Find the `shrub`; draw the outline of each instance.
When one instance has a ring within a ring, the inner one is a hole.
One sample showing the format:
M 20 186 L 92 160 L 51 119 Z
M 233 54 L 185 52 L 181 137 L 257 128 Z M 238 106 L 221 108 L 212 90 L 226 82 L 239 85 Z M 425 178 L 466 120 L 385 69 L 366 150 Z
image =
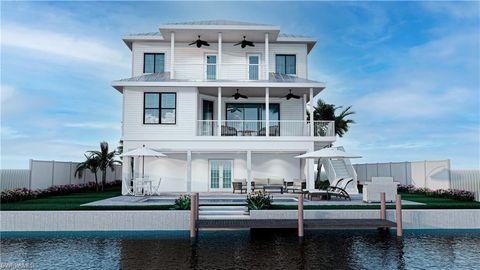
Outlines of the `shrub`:
M 323 190 L 327 189 L 330 185 L 330 182 L 327 180 L 323 180 L 325 181 L 316 181 L 315 184 L 315 188 L 322 190 Z
M 262 191 L 256 191 L 249 193 L 246 200 L 248 209 L 251 210 L 256 210 L 267 209 L 271 207 L 272 200 L 271 196 L 267 193 Z
M 60 186 L 52 186 L 46 189 L 42 189 L 32 190 L 25 188 L 21 188 L 6 190 L 2 191 L 0 198 L 1 203 L 13 202 L 26 200 L 46 197 L 56 195 L 64 195 L 72 193 L 90 191 L 95 191 L 96 185 L 93 181 L 85 184 L 72 184 Z M 117 186 L 121 185 L 121 180 L 117 180 L 112 182 L 108 182 L 106 186 L 110 187 L 113 186 Z
M 417 194 L 424 195 L 429 197 L 433 197 L 449 199 L 464 201 L 474 201 L 475 197 L 473 192 L 463 190 L 447 189 L 439 189 L 435 190 L 424 188 L 418 188 L 412 185 L 399 185 L 397 189 L 398 193 L 402 193 Z
M 191 203 L 191 199 L 190 195 L 184 194 L 185 195 L 180 195 L 179 197 L 175 199 L 174 205 L 174 209 L 177 210 L 189 210 L 190 208 Z

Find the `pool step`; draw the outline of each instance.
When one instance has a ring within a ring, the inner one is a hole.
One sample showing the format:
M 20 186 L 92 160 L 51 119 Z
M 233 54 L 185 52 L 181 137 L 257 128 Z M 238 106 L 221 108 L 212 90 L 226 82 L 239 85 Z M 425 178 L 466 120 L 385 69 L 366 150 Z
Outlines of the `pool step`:
M 199 206 L 199 219 L 242 219 L 249 218 L 249 212 L 247 207 L 243 206 L 223 206 L 219 205 L 217 206 Z

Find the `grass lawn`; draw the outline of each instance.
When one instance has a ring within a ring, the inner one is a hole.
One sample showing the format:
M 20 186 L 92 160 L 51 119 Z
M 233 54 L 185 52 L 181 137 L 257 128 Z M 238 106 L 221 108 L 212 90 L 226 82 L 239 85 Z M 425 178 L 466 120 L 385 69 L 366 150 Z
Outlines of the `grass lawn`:
M 112 187 L 107 189 L 103 192 L 94 192 L 96 191 L 75 193 L 65 195 L 61 195 L 42 198 L 10 203 L 2 203 L 0 207 L 2 211 L 29 210 L 37 211 L 38 210 L 44 211 L 59 210 L 134 210 L 138 209 L 145 210 L 165 210 L 170 208 L 173 206 L 143 206 L 139 207 L 131 206 L 87 206 L 81 207 L 80 205 L 91 202 L 109 198 L 121 195 L 121 187 Z

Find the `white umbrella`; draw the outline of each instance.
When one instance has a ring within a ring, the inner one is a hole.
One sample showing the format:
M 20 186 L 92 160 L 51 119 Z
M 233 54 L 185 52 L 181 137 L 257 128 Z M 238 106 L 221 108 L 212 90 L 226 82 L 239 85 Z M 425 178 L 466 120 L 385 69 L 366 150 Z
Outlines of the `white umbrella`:
M 142 177 L 144 177 L 144 165 L 145 167 L 144 158 L 147 157 L 166 157 L 166 155 L 159 152 L 155 150 L 148 148 L 143 145 L 142 147 L 126 152 L 121 155 L 123 157 L 142 157 L 143 166 L 142 167 Z
M 347 152 L 340 150 L 336 148 L 324 148 L 319 150 L 311 152 L 306 153 L 295 157 L 296 158 L 310 159 L 327 158 L 361 158 L 361 156 L 347 153 Z

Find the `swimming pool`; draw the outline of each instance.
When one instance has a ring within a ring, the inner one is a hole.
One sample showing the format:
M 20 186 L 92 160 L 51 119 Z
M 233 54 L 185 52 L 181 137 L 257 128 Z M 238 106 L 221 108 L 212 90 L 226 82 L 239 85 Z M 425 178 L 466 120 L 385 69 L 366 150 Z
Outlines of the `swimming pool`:
M 2 251 L 0 256 L 2 264 L 11 263 L 26 263 L 36 269 L 200 269 L 401 269 L 477 269 L 480 258 L 480 231 L 406 231 L 403 238 L 396 238 L 393 234 L 359 230 L 355 231 L 307 231 L 304 241 L 299 241 L 295 231 L 270 231 L 201 231 L 197 243 L 191 242 L 186 232 L 136 232 L 40 233 L 2 233 L 1 245 Z

